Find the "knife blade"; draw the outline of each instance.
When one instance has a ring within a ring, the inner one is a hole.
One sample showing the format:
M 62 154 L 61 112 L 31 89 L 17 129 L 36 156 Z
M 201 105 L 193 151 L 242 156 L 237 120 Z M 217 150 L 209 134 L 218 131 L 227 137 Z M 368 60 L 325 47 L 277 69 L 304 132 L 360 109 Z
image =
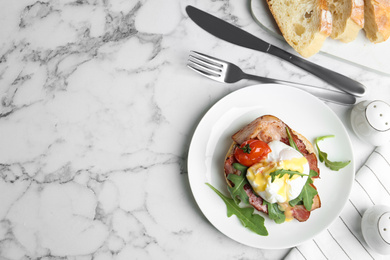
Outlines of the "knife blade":
M 354 80 L 336 72 L 323 67 L 292 54 L 289 53 L 273 45 L 268 43 L 253 35 L 221 19 L 196 8 L 188 4 L 186 11 L 189 17 L 200 27 L 211 34 L 219 38 L 236 45 L 259 51 L 273 55 L 289 62 L 320 78 L 331 85 L 343 91 L 351 94 L 355 96 L 361 97 L 366 94 L 366 87 L 362 84 Z

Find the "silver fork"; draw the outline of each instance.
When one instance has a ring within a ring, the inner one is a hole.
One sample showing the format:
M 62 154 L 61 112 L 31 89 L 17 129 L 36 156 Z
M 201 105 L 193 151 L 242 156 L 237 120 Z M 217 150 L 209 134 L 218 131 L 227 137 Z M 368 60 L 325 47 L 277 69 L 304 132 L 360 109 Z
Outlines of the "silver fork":
M 187 66 L 191 69 L 209 78 L 220 82 L 229 83 L 233 83 L 245 79 L 254 80 L 263 83 L 274 83 L 286 85 L 302 89 L 314 95 L 323 100 L 345 105 L 354 105 L 356 102 L 356 97 L 343 92 L 316 87 L 311 85 L 307 85 L 293 82 L 258 76 L 245 73 L 236 65 L 229 62 L 194 51 L 190 51 Z

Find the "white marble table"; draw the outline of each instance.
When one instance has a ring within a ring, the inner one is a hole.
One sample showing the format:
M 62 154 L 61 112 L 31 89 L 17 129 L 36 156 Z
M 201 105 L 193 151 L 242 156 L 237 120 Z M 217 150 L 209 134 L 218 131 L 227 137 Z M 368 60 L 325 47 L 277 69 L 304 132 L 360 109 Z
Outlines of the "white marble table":
M 185 6 L 191 4 L 210 12 L 266 40 L 272 40 L 251 18 L 246 1 L 142 0 L 72 1 L 34 1 L 28 0 L 8 1 L 2 0 L 0 6 L 0 259 L 7 259 L 215 259 L 282 259 L 289 250 L 262 250 L 241 245 L 220 233 L 208 222 L 198 207 L 190 190 L 186 165 L 186 159 L 192 134 L 200 119 L 213 104 L 230 92 L 256 83 L 244 81 L 229 85 L 214 82 L 198 75 L 185 67 L 189 50 L 197 50 L 235 62 L 247 71 L 265 76 L 300 82 L 330 88 L 327 84 L 305 72 L 269 55 L 249 50 L 221 41 L 206 33 L 189 20 L 185 12 Z M 330 59 L 322 55 L 316 55 L 310 59 L 362 82 L 370 89 L 365 99 L 383 99 L 390 103 L 390 78 Z M 328 104 L 345 123 L 356 151 L 356 168 L 360 166 L 374 147 L 360 141 L 352 132 L 348 122 L 350 107 Z

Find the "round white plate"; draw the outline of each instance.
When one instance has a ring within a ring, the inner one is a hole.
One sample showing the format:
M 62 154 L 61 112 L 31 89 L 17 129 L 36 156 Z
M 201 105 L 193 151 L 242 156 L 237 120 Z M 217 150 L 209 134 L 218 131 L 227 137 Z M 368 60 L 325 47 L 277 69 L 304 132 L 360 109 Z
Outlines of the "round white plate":
M 215 104 L 204 116 L 196 129 L 191 142 L 188 157 L 188 169 L 190 186 L 196 200 L 202 212 L 215 227 L 227 236 L 243 244 L 254 247 L 266 249 L 276 249 L 293 247 L 315 236 L 325 229 L 337 218 L 344 206 L 350 194 L 354 178 L 354 163 L 352 146 L 348 135 L 342 123 L 330 108 L 317 98 L 301 90 L 278 84 L 262 84 L 241 89 L 228 95 Z M 330 160 L 337 161 L 351 160 L 350 164 L 339 171 L 332 171 L 319 162 L 320 176 L 314 183 L 318 190 L 322 204 L 321 208 L 313 211 L 308 221 L 301 223 L 295 220 L 281 224 L 277 224 L 264 215 L 268 236 L 260 236 L 243 227 L 235 215 L 228 218 L 226 206 L 220 197 L 204 183 L 209 183 L 226 195 L 230 197 L 224 178 L 224 159 L 227 151 L 232 142 L 231 136 L 238 130 L 258 117 L 267 114 L 274 115 L 282 120 L 293 129 L 302 134 L 313 143 L 316 137 L 333 134 L 334 138 L 325 139 L 319 143 L 320 148 L 327 153 Z

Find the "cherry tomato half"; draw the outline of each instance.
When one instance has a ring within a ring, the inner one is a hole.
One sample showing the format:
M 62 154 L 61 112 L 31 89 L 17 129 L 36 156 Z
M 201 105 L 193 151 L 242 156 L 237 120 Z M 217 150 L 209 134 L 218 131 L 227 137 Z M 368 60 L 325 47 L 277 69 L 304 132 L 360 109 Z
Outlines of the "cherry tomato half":
M 260 140 L 247 140 L 240 145 L 240 147 L 237 147 L 234 152 L 234 155 L 236 159 L 239 163 L 248 167 L 252 166 L 254 164 L 259 162 L 266 157 L 271 150 L 268 145 L 268 144 Z

